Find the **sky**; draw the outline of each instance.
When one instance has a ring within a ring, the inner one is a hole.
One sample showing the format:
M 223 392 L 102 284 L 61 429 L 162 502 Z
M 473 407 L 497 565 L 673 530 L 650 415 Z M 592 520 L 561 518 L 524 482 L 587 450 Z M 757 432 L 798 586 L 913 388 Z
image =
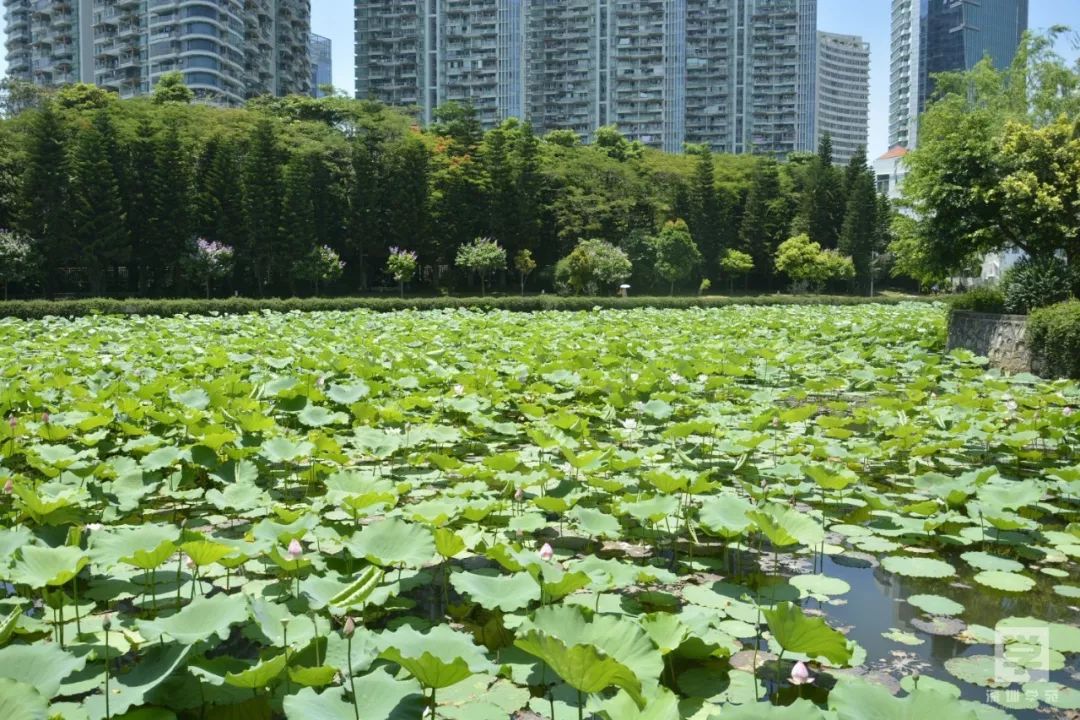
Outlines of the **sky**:
M 888 150 L 889 67 L 891 23 L 891 0 L 819 0 L 818 28 L 824 31 L 860 35 L 871 45 L 870 107 L 868 153 L 873 158 Z M 333 74 L 335 86 L 353 92 L 354 76 L 352 0 L 312 0 L 312 32 L 332 38 L 333 44 Z M 1080 31 L 1080 0 L 1030 0 L 1029 26 L 1033 29 L 1044 29 L 1056 24 L 1063 24 Z M 1080 53 L 1064 41 L 1059 50 L 1065 57 L 1074 58 Z

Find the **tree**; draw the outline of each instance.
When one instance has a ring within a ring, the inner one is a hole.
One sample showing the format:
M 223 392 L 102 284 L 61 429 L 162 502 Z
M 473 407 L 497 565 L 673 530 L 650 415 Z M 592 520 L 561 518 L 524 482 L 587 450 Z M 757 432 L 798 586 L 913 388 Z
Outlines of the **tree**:
M 675 282 L 687 279 L 690 275 L 701 263 L 702 257 L 684 220 L 678 219 L 665 223 L 659 234 L 652 239 L 656 255 L 656 269 L 659 275 L 669 283 L 669 294 L 673 295 Z
M 277 260 L 278 286 L 287 286 L 291 293 L 295 295 L 297 275 L 295 268 L 309 258 L 316 249 L 316 225 L 313 187 L 314 165 L 321 161 L 315 156 L 297 152 L 287 162 L 284 169 L 283 192 L 281 214 L 280 250 Z M 317 287 L 319 278 L 313 277 Z
M 69 192 L 69 208 L 72 238 L 77 249 L 77 258 L 86 275 L 93 293 L 101 293 L 111 270 L 127 259 L 129 253 L 125 241 L 124 213 L 118 184 L 104 128 L 110 123 L 105 111 L 98 111 L 92 123 L 81 128 L 77 133 L 68 158 Z
M 179 70 L 163 74 L 158 80 L 153 90 L 152 99 L 155 104 L 177 103 L 186 104 L 191 103 L 194 99 L 194 92 L 184 84 L 184 76 Z
M 851 257 L 854 265 L 856 290 L 861 294 L 868 293 L 872 284 L 873 263 L 876 253 L 884 248 L 877 245 L 880 233 L 877 217 L 878 203 L 874 177 L 864 161 L 859 165 L 859 153 L 852 162 L 853 171 L 850 175 L 847 206 L 839 246 L 840 252 Z
M 232 247 L 217 242 L 199 238 L 193 245 L 189 252 L 189 258 L 190 270 L 194 276 L 202 281 L 206 298 L 210 298 L 212 281 L 224 278 L 230 274 L 234 257 L 234 252 Z
M 25 168 L 22 180 L 18 217 L 20 229 L 27 235 L 36 239 L 40 244 L 46 293 L 51 290 L 61 268 L 68 267 L 74 251 L 69 230 L 70 216 L 67 210 L 68 185 L 67 134 L 53 105 L 46 101 L 39 110 L 34 110 L 27 123 Z
M 776 162 L 770 158 L 760 159 L 752 177 L 740 228 L 740 249 L 753 257 L 753 267 L 768 285 L 772 277 L 773 258 L 778 247 L 789 228 L 791 217 L 781 190 Z
M 243 263 L 252 272 L 259 295 L 263 294 L 275 271 L 280 242 L 279 232 L 283 199 L 283 183 L 281 175 L 282 154 L 275 136 L 274 127 L 269 119 L 262 119 L 251 133 L 250 144 L 245 161 L 243 175 L 246 234 L 245 243 L 238 251 Z
M 577 294 L 585 293 L 596 294 L 601 287 L 611 287 L 629 278 L 633 270 L 632 264 L 625 252 L 607 242 L 597 239 L 582 240 L 568 256 L 558 262 L 555 269 L 556 284 L 564 287 Z
M 399 296 L 403 298 L 403 293 L 404 283 L 413 277 L 417 269 L 417 254 L 413 251 L 406 250 L 395 247 L 391 247 L 389 257 L 387 263 L 387 270 L 399 285 Z
M 728 249 L 724 254 L 720 261 L 720 267 L 723 273 L 728 277 L 729 285 L 729 294 L 733 292 L 734 278 L 746 275 L 753 269 L 753 259 L 749 254 L 738 250 Z
M 151 237 L 151 276 L 161 293 L 180 284 L 177 275 L 181 268 L 186 250 L 192 239 L 190 154 L 181 141 L 178 124 L 175 120 L 166 120 L 164 129 L 157 137 L 155 143 L 155 173 L 152 179 L 152 195 L 154 206 L 151 210 L 155 223 Z
M 708 145 L 688 148 L 691 153 L 697 155 L 691 189 L 691 206 L 688 224 L 695 243 L 700 250 L 706 269 L 715 269 L 722 251 L 721 236 L 723 225 L 723 210 L 715 184 L 714 159 Z
M 482 297 L 485 293 L 485 279 L 490 273 L 506 268 L 507 252 L 493 238 L 478 237 L 471 242 L 460 247 L 456 256 L 456 264 L 460 267 L 477 274 L 481 283 Z
M 617 161 L 624 162 L 628 160 L 641 158 L 644 151 L 644 145 L 638 141 L 628 141 L 615 125 L 607 125 L 598 128 L 594 133 L 593 142 L 595 148 Z
M 316 297 L 320 291 L 320 284 L 334 281 L 341 277 L 345 267 L 344 263 L 337 252 L 328 246 L 318 246 L 311 249 L 306 257 L 297 267 L 302 274 L 314 282 Z
M 803 192 L 796 224 L 803 231 L 814 241 L 826 248 L 836 248 L 844 217 L 846 192 L 839 172 L 834 166 L 831 136 L 826 132 L 821 139 L 818 152 L 808 164 Z M 862 163 L 865 168 L 865 153 L 862 154 Z
M 0 230 L 0 280 L 3 284 L 4 292 L 4 301 L 8 300 L 8 288 L 10 282 L 23 282 L 29 278 L 35 267 L 35 259 L 33 244 L 30 239 L 18 233 L 7 230 Z
M 854 277 L 855 269 L 850 257 L 842 256 L 834 250 L 823 250 L 819 244 L 810 240 L 806 234 L 800 234 L 788 239 L 779 246 L 775 260 L 777 269 L 790 277 L 797 288 L 802 285 L 816 290 L 829 281 Z
M 924 248 L 919 254 L 934 266 L 935 274 L 955 273 L 988 253 L 1016 247 L 1031 256 L 1066 255 L 1071 266 L 1080 261 L 1080 227 L 1076 221 L 1080 207 L 1080 130 L 1074 120 L 1080 107 L 1080 71 L 1069 66 L 1052 50 L 1057 28 L 1046 36 L 1026 36 L 1010 68 L 998 71 L 985 59 L 969 72 L 947 74 L 937 77 L 935 98 L 920 120 L 919 146 L 905 157 L 909 172 L 904 184 L 904 200 L 919 219 L 915 238 Z
M 514 258 L 514 266 L 520 277 L 521 295 L 524 296 L 526 278 L 536 269 L 537 264 L 530 250 L 526 248 L 518 251 Z
M 231 265 L 231 275 L 234 281 L 247 278 L 246 273 L 243 278 L 237 277 L 241 263 L 237 260 L 235 248 L 246 245 L 247 231 L 245 216 L 243 174 L 240 151 L 237 143 L 215 135 L 207 141 L 199 158 L 194 200 L 194 232 L 210 241 L 234 247 L 234 261 Z M 251 285 L 250 280 L 240 286 L 248 289 Z

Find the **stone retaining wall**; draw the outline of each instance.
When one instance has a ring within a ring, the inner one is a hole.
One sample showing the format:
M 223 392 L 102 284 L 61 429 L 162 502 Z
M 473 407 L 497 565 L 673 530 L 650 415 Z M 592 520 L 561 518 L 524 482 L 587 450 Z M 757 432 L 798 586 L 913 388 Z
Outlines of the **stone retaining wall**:
M 950 321 L 947 345 L 948 349 L 964 348 L 989 359 L 991 366 L 1014 373 L 1025 372 L 1039 372 L 1040 363 L 1032 355 L 1026 341 L 1027 316 L 982 313 L 963 311 L 953 311 Z

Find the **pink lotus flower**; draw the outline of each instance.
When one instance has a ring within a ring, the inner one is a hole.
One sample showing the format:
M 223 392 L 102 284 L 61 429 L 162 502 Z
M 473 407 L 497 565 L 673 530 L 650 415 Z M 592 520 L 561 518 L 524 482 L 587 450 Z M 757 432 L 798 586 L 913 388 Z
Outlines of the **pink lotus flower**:
M 514 498 L 516 502 L 521 502 L 524 497 L 524 492 L 520 487 L 515 490 Z
M 50 420 L 50 416 L 48 412 L 44 412 L 43 414 L 42 412 L 42 421 L 43 423 L 48 424 Z
M 11 414 L 8 419 L 8 423 L 11 429 L 15 429 L 17 427 L 18 421 L 15 415 Z
M 355 631 L 355 622 L 351 616 L 347 616 L 344 624 L 343 633 L 347 638 L 352 636 Z
M 1066 407 L 1062 410 L 1062 414 L 1067 417 L 1070 417 L 1073 413 L 1073 408 L 1071 407 Z
M 9 477 L 6 481 L 3 487 L 3 493 L 8 495 L 12 494 L 14 489 L 13 480 Z
M 553 558 L 554 554 L 553 548 L 548 543 L 544 543 L 544 544 L 540 549 L 538 553 L 541 560 L 545 561 L 549 561 Z
M 291 560 L 298 560 L 303 553 L 303 548 L 300 542 L 295 537 L 289 543 L 287 552 Z
M 793 667 L 789 679 L 790 684 L 798 686 L 812 683 L 813 679 L 810 675 L 809 670 L 803 661 L 797 661 Z

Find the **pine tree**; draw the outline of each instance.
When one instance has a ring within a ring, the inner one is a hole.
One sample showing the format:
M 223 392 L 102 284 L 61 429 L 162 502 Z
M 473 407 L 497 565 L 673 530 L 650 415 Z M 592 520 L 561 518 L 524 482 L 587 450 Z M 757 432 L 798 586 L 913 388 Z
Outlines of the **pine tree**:
M 853 160 L 848 173 L 849 192 L 845 218 L 840 239 L 839 248 L 842 254 L 851 256 L 855 269 L 855 285 L 857 292 L 865 294 L 869 292 L 873 259 L 880 233 L 877 217 L 878 201 L 873 175 L 865 162 L 865 153 L 863 152 L 860 166 L 859 153 Z
M 694 240 L 702 255 L 706 274 L 716 270 L 722 253 L 721 234 L 723 222 L 722 217 L 722 209 L 715 185 L 714 163 L 712 154 L 708 146 L 702 146 L 696 150 L 698 156 L 691 191 L 691 209 L 689 225 Z
M 798 218 L 796 222 L 797 227 L 803 229 L 813 242 L 817 242 L 825 249 L 836 249 L 844 217 L 845 203 L 845 193 L 840 172 L 833 166 L 833 154 L 831 136 L 826 132 L 821 139 L 817 155 L 809 162 Z
M 155 237 L 159 224 L 156 212 L 160 204 L 155 197 L 156 185 L 159 174 L 155 129 L 148 118 L 143 118 L 137 127 L 135 137 L 129 144 L 127 169 L 128 191 L 125 195 L 126 203 L 126 224 L 132 249 L 130 267 L 133 277 L 133 286 L 139 294 L 145 294 L 152 274 L 149 270 L 155 261 Z
M 740 249 L 749 254 L 754 260 L 754 274 L 765 287 L 770 287 L 775 274 L 773 260 L 776 250 L 787 234 L 791 219 L 782 195 L 776 161 L 770 158 L 762 158 L 758 163 L 752 177 L 740 228 Z
M 25 170 L 22 179 L 18 216 L 20 229 L 27 235 L 40 243 L 45 289 L 48 294 L 54 289 L 56 279 L 61 268 L 69 267 L 74 250 L 70 233 L 70 217 L 66 205 L 68 189 L 67 162 L 67 134 L 52 103 L 45 101 L 39 110 L 33 111 L 27 125 Z
M 247 232 L 244 247 L 245 256 L 242 262 L 253 270 L 256 289 L 260 295 L 264 294 L 268 284 L 276 271 L 279 249 L 283 186 L 281 173 L 282 167 L 282 153 L 278 145 L 274 127 L 270 120 L 264 118 L 253 128 L 243 169 L 244 191 L 244 213 Z
M 188 163 L 188 154 L 182 144 L 176 120 L 168 120 L 162 132 L 157 135 L 155 143 L 156 166 L 152 186 L 153 214 L 156 226 L 150 240 L 150 274 L 157 292 L 163 293 L 175 290 L 180 282 L 181 265 L 189 249 L 192 239 L 192 199 L 191 176 Z
M 109 271 L 127 259 L 128 251 L 125 241 L 124 213 L 118 183 L 110 156 L 107 135 L 101 129 L 109 122 L 104 111 L 98 111 L 92 123 L 79 129 L 68 158 L 70 185 L 69 207 L 72 235 L 78 260 L 85 271 L 92 291 L 97 294 L 105 289 Z
M 281 210 L 280 243 L 276 259 L 277 287 L 288 287 L 290 294 L 296 294 L 296 280 L 304 276 L 305 270 L 316 247 L 315 219 L 312 189 L 313 165 L 318 159 L 303 153 L 296 153 L 289 160 L 284 169 L 283 201 Z

